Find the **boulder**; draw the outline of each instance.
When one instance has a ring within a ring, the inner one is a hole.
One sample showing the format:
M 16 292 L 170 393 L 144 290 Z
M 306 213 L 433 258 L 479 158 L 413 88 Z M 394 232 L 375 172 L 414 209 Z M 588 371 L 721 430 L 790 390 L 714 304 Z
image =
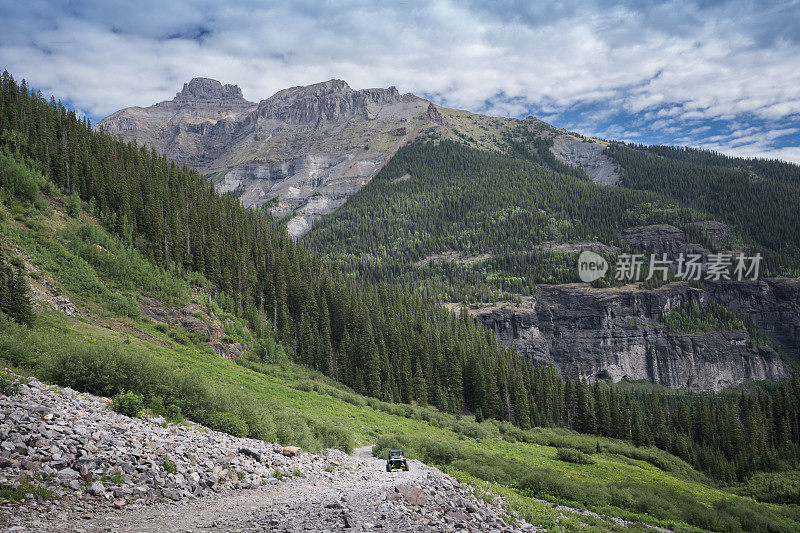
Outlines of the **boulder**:
M 88 490 L 89 494 L 94 496 L 101 497 L 105 495 L 105 489 L 102 483 L 98 481 L 94 481 L 90 486 Z
M 294 457 L 299 456 L 302 451 L 303 450 L 299 447 L 295 446 L 285 446 L 287 447 L 283 447 L 282 452 L 283 455 L 289 457 Z
M 427 496 L 422 488 L 416 486 L 404 485 L 405 484 L 394 487 L 397 492 L 412 504 L 422 507 L 427 503 Z
M 249 448 L 245 447 L 239 447 L 238 453 L 252 458 L 253 459 L 258 462 L 261 462 L 262 459 L 261 454 Z

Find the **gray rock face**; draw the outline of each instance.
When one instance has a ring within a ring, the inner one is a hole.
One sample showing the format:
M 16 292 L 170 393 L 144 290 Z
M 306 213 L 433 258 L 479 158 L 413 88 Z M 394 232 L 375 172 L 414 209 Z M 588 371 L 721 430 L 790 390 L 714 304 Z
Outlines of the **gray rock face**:
M 621 171 L 619 167 L 603 154 L 605 148 L 602 144 L 582 141 L 566 135 L 562 135 L 555 138 L 551 150 L 556 157 L 562 161 L 582 168 L 595 182 L 608 185 L 616 185 L 620 179 Z
M 193 102 L 226 100 L 233 104 L 246 105 L 250 103 L 244 100 L 242 92 L 238 86 L 229 84 L 223 85 L 216 80 L 205 78 L 194 78 L 188 84 L 184 84 L 183 90 L 176 94 L 175 100 L 189 103 Z
M 239 87 L 204 78 L 194 78 L 172 99 L 146 108 L 126 108 L 102 120 L 96 127 L 126 139 L 148 145 L 176 160 L 211 175 L 219 193 L 237 193 L 246 207 L 258 206 L 270 201 L 270 212 L 279 217 L 295 214 L 289 228 L 294 237 L 302 235 L 318 217 L 335 209 L 369 180 L 398 148 L 425 128 L 443 124 L 445 118 L 430 103 L 411 94 L 401 95 L 395 87 L 353 90 L 342 79 L 286 89 L 256 104 L 244 99 Z
M 558 367 L 562 375 L 577 379 L 643 379 L 669 387 L 699 390 L 717 390 L 752 380 L 788 378 L 791 372 L 771 347 L 750 347 L 750 336 L 745 330 L 699 334 L 674 335 L 655 325 L 674 307 L 690 302 L 706 303 L 712 300 L 720 301 L 741 317 L 750 317 L 754 322 L 799 353 L 798 336 L 800 332 L 800 280 L 767 280 L 754 282 L 734 282 L 706 283 L 706 289 L 691 288 L 687 283 L 673 283 L 651 291 L 630 287 L 603 289 L 593 289 L 585 285 L 539 286 L 535 298 L 530 299 L 523 308 L 502 308 L 477 315 L 480 321 L 495 332 L 501 345 L 516 347 L 522 357 Z
M 649 254 L 653 254 L 660 258 L 665 254 L 669 260 L 675 261 L 681 253 L 686 257 L 690 254 L 698 254 L 705 257 L 712 252 L 697 244 L 687 243 L 685 239 L 685 233 L 681 230 L 665 223 L 656 225 L 638 226 L 624 229 L 620 233 L 621 239 L 634 245 Z M 731 230 L 724 224 L 714 221 L 708 221 L 699 224 L 712 225 L 720 231 L 726 227 L 728 234 Z

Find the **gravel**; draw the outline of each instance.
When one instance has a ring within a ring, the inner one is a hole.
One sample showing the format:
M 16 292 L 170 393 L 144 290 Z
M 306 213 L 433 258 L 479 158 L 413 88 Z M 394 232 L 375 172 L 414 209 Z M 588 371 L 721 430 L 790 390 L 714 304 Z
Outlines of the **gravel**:
M 371 447 L 358 448 L 353 457 L 334 449 L 319 455 L 304 452 L 288 457 L 281 445 L 219 433 L 193 423 L 169 424 L 162 419 L 130 418 L 111 411 L 107 399 L 50 386 L 31 378 L 11 398 L 0 394 L 0 484 L 7 487 L 28 484 L 49 488 L 52 498 L 30 497 L 16 503 L 3 502 L 0 506 L 0 528 L 6 531 L 192 531 L 209 528 L 222 531 L 514 531 L 532 531 L 536 529 L 503 507 L 502 499 L 487 503 L 473 495 L 472 489 L 438 470 L 410 459 L 410 471 L 385 472 L 385 462 L 371 456 Z M 287 447 L 287 455 L 297 451 Z

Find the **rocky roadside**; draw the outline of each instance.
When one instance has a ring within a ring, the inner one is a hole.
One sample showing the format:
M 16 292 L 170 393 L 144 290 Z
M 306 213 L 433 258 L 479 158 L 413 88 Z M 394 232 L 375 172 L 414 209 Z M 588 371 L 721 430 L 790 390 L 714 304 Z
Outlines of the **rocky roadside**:
M 355 458 L 337 450 L 328 450 L 321 456 L 257 440 L 233 437 L 192 423 L 170 424 L 159 418 L 130 418 L 111 411 L 105 399 L 24 379 L 15 395 L 0 395 L 0 487 L 6 490 L 38 487 L 18 502 L 3 500 L 0 509 L 0 530 L 9 531 L 193 531 L 199 528 L 228 531 L 266 530 L 277 531 L 430 531 L 466 530 L 471 531 L 531 531 L 536 529 L 503 508 L 501 501 L 484 502 L 450 476 L 413 460 L 409 472 L 385 473 L 383 461 L 370 456 L 365 448 Z

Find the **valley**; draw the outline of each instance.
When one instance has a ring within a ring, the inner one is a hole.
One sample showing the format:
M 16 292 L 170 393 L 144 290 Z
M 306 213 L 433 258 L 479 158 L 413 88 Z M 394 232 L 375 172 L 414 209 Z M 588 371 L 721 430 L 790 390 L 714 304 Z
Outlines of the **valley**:
M 387 530 L 470 528 L 625 531 L 668 529 L 794 531 L 798 522 L 795 492 L 773 489 L 796 474 L 800 447 L 797 365 L 800 298 L 792 236 L 780 241 L 794 222 L 760 215 L 795 201 L 797 166 L 756 162 L 745 172 L 742 161 L 602 142 L 556 129 L 536 119 L 498 119 L 444 108 L 392 89 L 353 90 L 341 80 L 287 89 L 257 104 L 246 101 L 238 87 L 196 77 L 170 102 L 119 111 L 94 128 L 65 107 L 49 103 L 4 74 L 0 118 L 3 134 L 0 236 L 3 252 L 0 330 L 3 440 L 15 444 L 0 451 L 3 497 L 47 526 L 65 512 L 76 527 L 188 528 L 343 527 L 347 513 L 359 527 L 380 522 Z M 30 394 L 84 399 L 94 421 L 116 434 L 135 426 L 165 446 L 174 435 L 213 436 L 228 447 L 213 453 L 238 455 L 242 443 L 265 453 L 243 476 L 229 470 L 219 493 L 201 465 L 203 485 L 142 460 L 160 479 L 117 470 L 140 459 L 110 458 L 81 471 L 92 446 L 116 446 L 113 438 L 44 444 L 32 410 L 30 427 L 19 424 Z M 749 281 L 577 282 L 577 254 L 595 249 L 611 262 L 625 252 L 712 254 L 737 250 L 764 255 L 762 279 Z M 767 201 L 751 203 L 753 217 L 738 217 L 697 195 L 681 195 L 625 160 L 675 159 L 692 166 L 696 192 L 732 184 L 722 195 L 746 198 L 750 187 L 738 173 L 762 173 Z M 373 445 L 376 457 L 401 447 L 413 461 L 414 474 L 386 477 L 362 447 Z M 272 444 L 304 448 L 302 475 L 274 470 L 284 462 Z M 429 494 L 436 505 L 416 505 L 394 488 L 402 480 Z M 121 488 L 142 487 L 145 501 L 127 501 Z M 116 411 L 125 398 L 141 405 L 131 417 Z M 330 491 L 352 502 L 337 508 Z

